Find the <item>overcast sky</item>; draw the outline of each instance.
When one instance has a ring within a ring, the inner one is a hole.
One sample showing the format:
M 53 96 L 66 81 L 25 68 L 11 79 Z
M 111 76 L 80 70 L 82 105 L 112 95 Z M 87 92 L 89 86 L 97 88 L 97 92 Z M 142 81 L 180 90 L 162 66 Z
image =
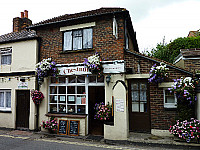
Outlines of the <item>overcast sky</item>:
M 35 23 L 48 19 L 62 15 L 97 9 L 103 7 L 119 7 L 126 8 L 129 12 L 131 16 L 134 29 L 137 35 L 137 39 L 140 51 L 142 51 L 145 49 L 150 49 L 156 46 L 156 44 L 161 42 L 165 35 L 166 43 L 179 37 L 186 37 L 190 31 L 195 31 L 200 29 L 200 13 L 199 9 L 200 5 L 200 0 L 58 0 L 54 1 L 48 0 L 36 0 L 32 1 L 26 0 L 2 0 L 0 3 L 0 21 L 1 19 L 0 28 L 0 35 L 12 32 L 12 19 L 15 17 L 20 17 L 20 12 L 27 10 L 29 11 L 29 18 Z

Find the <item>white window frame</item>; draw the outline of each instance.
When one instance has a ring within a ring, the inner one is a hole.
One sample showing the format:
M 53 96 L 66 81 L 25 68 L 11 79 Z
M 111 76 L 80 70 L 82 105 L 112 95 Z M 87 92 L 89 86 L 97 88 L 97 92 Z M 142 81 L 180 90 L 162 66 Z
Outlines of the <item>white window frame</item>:
M 4 93 L 4 107 L 0 107 L 0 109 L 1 111 L 11 111 L 11 106 L 10 107 L 6 107 L 6 105 L 7 103 L 6 103 L 6 93 L 9 92 L 11 93 L 10 102 L 12 102 L 11 100 L 13 99 L 11 97 L 12 97 L 12 94 L 10 89 L 6 89 L 5 91 L 4 89 L 0 89 L 0 92 L 3 92 Z M 12 105 L 12 104 L 11 105 Z
M 8 48 L 0 48 L 0 64 L 3 65 L 11 65 L 12 61 L 12 48 L 10 47 L 6 47 Z M 10 56 L 11 57 L 10 60 L 11 58 L 11 63 L 6 62 L 5 64 L 2 64 L 2 56 Z M 3 54 L 3 52 L 4 52 L 4 53 Z
M 77 108 L 78 108 L 77 106 L 85 106 L 85 114 L 88 114 L 88 86 L 105 86 L 105 83 L 104 85 L 105 79 L 104 81 L 104 82 L 99 82 L 97 80 L 97 76 L 96 79 L 95 83 L 89 83 L 89 76 L 85 75 L 81 75 L 84 76 L 85 76 L 85 82 L 83 83 L 68 83 L 68 79 L 67 77 L 69 76 L 60 76 L 57 78 L 61 77 L 65 77 L 66 79 L 65 78 L 65 83 L 51 83 L 51 79 L 50 77 L 49 83 L 48 90 L 49 88 L 48 93 L 48 112 L 51 113 L 57 113 L 61 114 L 64 112 L 59 112 L 57 109 L 57 112 L 51 112 L 50 109 L 50 105 L 52 104 L 56 104 L 57 106 L 57 108 L 59 108 L 58 104 L 64 105 L 66 106 L 65 109 L 66 107 L 66 112 L 63 114 L 69 114 L 68 109 L 67 111 L 67 106 L 74 106 L 75 106 L 75 113 L 72 113 L 72 115 L 80 114 L 81 113 L 77 113 Z M 86 103 L 84 104 L 68 104 L 67 97 L 71 95 L 72 96 L 85 96 L 86 98 Z M 66 94 L 58 94 L 58 87 L 57 90 L 57 94 L 50 94 L 50 87 L 52 87 L 53 86 L 57 86 L 57 87 L 61 86 L 65 86 L 66 88 Z M 59 103 L 57 100 L 57 103 L 50 103 L 50 96 L 55 96 L 59 97 L 59 95 L 61 95 L 65 96 L 66 100 L 65 99 L 65 103 Z M 77 91 L 77 87 L 80 86 L 84 86 L 85 88 L 85 94 L 78 94 Z M 68 86 L 75 86 L 75 93 L 73 94 L 68 94 L 67 91 Z
M 164 100 L 164 108 L 177 108 L 177 98 L 175 94 L 174 95 L 175 103 L 166 103 L 166 96 L 165 91 L 169 89 L 167 88 L 163 88 Z
M 65 31 L 63 34 L 63 51 L 77 51 L 75 50 L 89 49 L 93 48 L 93 28 L 91 27 L 87 28 L 85 28 L 70 30 Z M 91 37 L 92 35 L 91 40 L 92 40 L 91 43 L 91 47 L 87 47 L 85 48 L 84 45 L 84 38 L 85 40 L 84 35 L 84 31 L 89 30 L 87 29 L 91 29 Z M 81 44 L 81 47 L 79 48 L 74 49 L 74 32 L 75 32 L 77 31 L 81 31 L 82 35 L 83 36 L 79 36 L 81 37 L 81 42 L 80 40 Z M 70 33 L 67 35 L 71 34 L 70 40 L 69 40 L 71 43 L 71 45 L 69 45 L 65 46 L 66 42 L 65 32 L 66 33 Z M 68 48 L 70 47 L 70 49 L 65 49 L 65 47 L 69 47 Z

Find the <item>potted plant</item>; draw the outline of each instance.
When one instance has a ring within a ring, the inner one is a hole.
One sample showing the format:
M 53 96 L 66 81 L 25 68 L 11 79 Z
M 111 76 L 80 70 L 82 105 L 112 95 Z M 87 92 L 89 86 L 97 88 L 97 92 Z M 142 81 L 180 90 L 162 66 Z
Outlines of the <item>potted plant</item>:
M 51 118 L 47 121 L 42 121 L 41 127 L 45 128 L 43 129 L 49 129 L 47 130 L 51 133 L 56 133 L 58 126 L 57 118 L 53 117 L 49 117 Z
M 184 140 L 187 142 L 191 142 L 190 141 L 195 139 L 197 142 L 198 143 L 199 143 L 200 133 L 200 121 L 196 119 L 192 118 L 190 119 L 192 120 L 188 121 L 187 120 L 181 121 L 177 120 L 176 124 L 175 124 L 172 126 L 170 126 L 169 132 L 174 135 L 174 136 Z

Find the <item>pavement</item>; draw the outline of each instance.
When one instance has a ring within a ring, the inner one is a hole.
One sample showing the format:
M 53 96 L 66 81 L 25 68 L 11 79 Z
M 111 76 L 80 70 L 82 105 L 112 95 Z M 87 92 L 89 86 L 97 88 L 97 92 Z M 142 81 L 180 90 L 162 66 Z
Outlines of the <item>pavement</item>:
M 53 139 L 59 140 L 78 141 L 76 140 L 89 141 L 103 143 L 115 145 L 132 145 L 136 144 L 145 145 L 165 146 L 190 147 L 195 147 L 200 149 L 200 143 L 198 143 L 195 140 L 188 143 L 180 139 L 177 139 L 172 136 L 156 136 L 151 134 L 143 133 L 130 133 L 129 138 L 128 136 L 127 140 L 121 141 L 107 140 L 102 137 L 104 136 L 94 136 L 90 135 L 86 136 L 70 136 L 64 135 L 52 134 L 45 132 L 40 131 L 38 132 L 31 131 L 27 131 L 8 129 L 0 129 L 0 136 L 5 136 L 10 137 L 14 136 L 15 137 L 20 137 L 36 139 L 50 138 Z

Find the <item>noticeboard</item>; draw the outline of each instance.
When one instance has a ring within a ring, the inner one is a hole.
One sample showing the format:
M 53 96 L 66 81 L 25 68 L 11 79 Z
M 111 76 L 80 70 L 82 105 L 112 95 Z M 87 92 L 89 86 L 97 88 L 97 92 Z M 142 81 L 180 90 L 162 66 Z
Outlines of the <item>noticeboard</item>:
M 79 136 L 79 131 L 80 121 L 76 120 L 70 120 L 69 123 L 69 135 L 74 136 Z
M 65 135 L 67 135 L 68 124 L 68 120 L 59 120 L 58 129 L 58 134 Z

